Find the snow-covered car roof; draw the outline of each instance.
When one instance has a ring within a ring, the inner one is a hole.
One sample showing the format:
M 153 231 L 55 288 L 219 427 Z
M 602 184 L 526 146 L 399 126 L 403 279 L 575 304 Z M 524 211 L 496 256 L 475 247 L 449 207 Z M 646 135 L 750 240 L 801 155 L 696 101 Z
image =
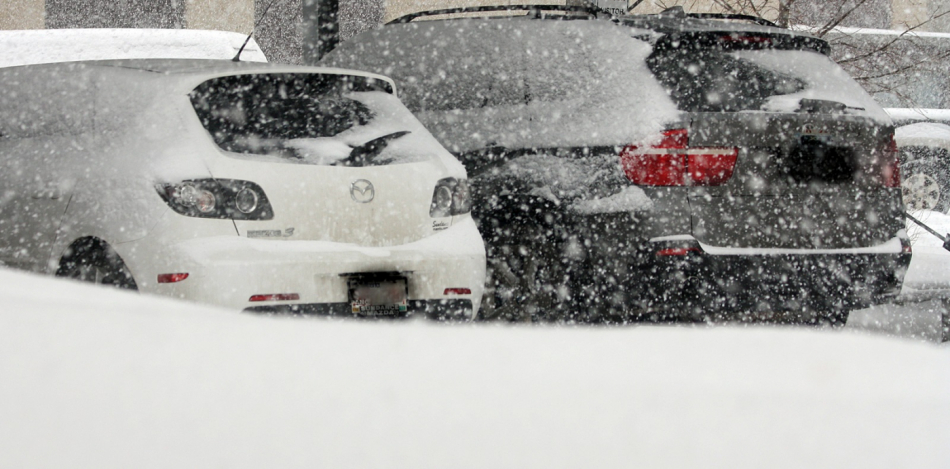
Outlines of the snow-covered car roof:
M 924 146 L 945 148 L 950 150 L 950 125 L 938 123 L 923 122 L 899 127 L 895 130 L 895 140 L 899 146 Z
M 62 62 L 116 59 L 178 58 L 187 59 L 232 59 L 247 39 L 247 34 L 225 31 L 160 29 L 65 29 L 0 31 L 0 67 Z M 259 45 L 251 38 L 241 55 L 241 61 L 267 62 Z
M 318 73 L 351 75 L 377 79 L 387 82 L 395 95 L 395 85 L 392 79 L 384 76 L 367 72 L 340 68 L 304 66 L 258 62 L 241 62 L 201 59 L 126 59 L 42 64 L 12 68 L 10 73 L 17 73 L 17 69 L 25 71 L 34 69 L 47 77 L 59 71 L 72 74 L 80 69 L 99 75 L 107 75 L 113 72 L 119 73 L 131 70 L 153 72 L 167 76 L 188 76 L 189 82 L 204 76 L 209 78 L 222 75 L 252 73 Z

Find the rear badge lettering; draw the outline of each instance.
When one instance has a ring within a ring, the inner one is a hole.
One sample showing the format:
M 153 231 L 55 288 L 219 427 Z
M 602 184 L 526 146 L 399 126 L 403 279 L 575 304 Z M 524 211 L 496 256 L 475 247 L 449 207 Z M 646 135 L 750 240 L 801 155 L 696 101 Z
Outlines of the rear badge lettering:
M 437 221 L 433 221 L 432 227 L 433 231 L 441 231 L 445 230 L 449 228 L 449 224 L 448 222 L 436 220 Z
M 247 238 L 273 238 L 292 237 L 294 234 L 295 228 L 289 228 L 283 231 L 279 230 L 251 230 L 247 231 Z

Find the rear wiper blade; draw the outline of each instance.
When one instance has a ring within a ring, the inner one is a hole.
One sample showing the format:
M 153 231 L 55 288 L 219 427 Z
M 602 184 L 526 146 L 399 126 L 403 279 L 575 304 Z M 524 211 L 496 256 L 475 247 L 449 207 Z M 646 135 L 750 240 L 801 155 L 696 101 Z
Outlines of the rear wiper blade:
M 392 141 L 412 132 L 409 131 L 397 131 L 371 140 L 353 148 L 351 152 L 346 158 L 339 160 L 334 163 L 335 166 L 353 166 L 360 167 L 370 165 L 386 164 L 386 161 L 373 161 L 389 144 Z
M 847 111 L 865 111 L 866 108 L 849 106 L 843 103 L 829 100 L 811 99 L 801 99 L 799 105 L 797 112 L 812 113 L 821 113 L 828 114 L 843 113 Z

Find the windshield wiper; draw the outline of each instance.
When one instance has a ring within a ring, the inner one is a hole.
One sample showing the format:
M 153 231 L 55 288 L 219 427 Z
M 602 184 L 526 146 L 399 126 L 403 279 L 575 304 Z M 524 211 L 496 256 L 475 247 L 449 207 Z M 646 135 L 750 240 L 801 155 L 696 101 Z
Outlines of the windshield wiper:
M 353 148 L 351 152 L 346 158 L 337 161 L 332 165 L 339 166 L 353 166 L 358 167 L 385 164 L 389 161 L 374 161 L 374 158 L 378 156 L 389 144 L 392 141 L 412 132 L 409 131 L 397 131 L 371 140 Z

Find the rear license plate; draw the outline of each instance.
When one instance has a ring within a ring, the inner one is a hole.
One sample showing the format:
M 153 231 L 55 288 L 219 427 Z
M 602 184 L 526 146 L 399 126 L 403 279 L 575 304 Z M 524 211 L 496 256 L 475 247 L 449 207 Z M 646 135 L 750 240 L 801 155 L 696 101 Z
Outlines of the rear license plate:
M 389 316 L 400 315 L 407 312 L 407 282 L 405 278 L 395 277 L 376 278 L 368 277 L 354 277 L 347 280 L 349 298 L 352 309 L 352 313 L 367 316 Z

